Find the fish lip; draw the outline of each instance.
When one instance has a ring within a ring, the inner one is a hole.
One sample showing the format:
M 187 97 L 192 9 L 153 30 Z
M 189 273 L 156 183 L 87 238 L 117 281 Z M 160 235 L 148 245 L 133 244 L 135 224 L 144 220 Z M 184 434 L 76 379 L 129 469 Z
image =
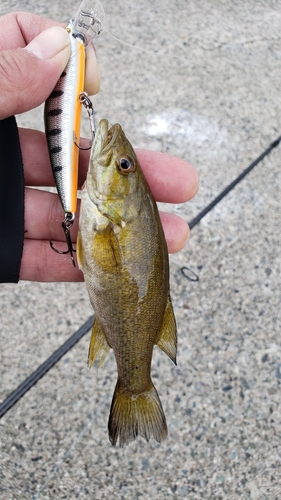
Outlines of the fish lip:
M 115 140 L 117 136 L 121 131 L 121 125 L 117 123 L 113 124 L 108 130 L 108 136 L 110 140 L 110 143 Z
M 92 149 L 92 157 L 97 158 L 101 155 L 105 155 L 109 149 L 113 146 L 122 130 L 121 126 L 117 123 L 109 127 L 109 123 L 107 119 L 102 119 L 99 123 L 95 135 L 95 137 Z
M 103 149 L 102 152 L 103 154 L 107 152 L 113 145 L 116 141 L 119 135 L 122 130 L 121 126 L 117 123 L 116 123 L 109 128 L 107 132 L 107 143 Z

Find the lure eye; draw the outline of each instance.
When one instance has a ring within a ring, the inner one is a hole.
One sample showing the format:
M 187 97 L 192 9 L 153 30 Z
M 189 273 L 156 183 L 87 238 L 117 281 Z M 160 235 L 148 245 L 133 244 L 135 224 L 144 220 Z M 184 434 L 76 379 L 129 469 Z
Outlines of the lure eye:
M 119 158 L 118 162 L 117 163 L 119 171 L 123 174 L 127 175 L 135 171 L 135 164 L 132 159 L 129 158 L 124 156 L 124 157 Z

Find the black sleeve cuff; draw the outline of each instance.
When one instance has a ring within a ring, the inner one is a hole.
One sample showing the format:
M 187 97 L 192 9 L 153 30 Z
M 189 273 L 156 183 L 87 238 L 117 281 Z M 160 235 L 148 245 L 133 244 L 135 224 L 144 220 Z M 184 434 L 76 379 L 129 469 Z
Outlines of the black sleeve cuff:
M 0 120 L 0 283 L 17 283 L 19 280 L 19 274 L 23 248 L 24 234 L 24 179 L 23 164 L 17 126 L 16 121 L 14 116 Z

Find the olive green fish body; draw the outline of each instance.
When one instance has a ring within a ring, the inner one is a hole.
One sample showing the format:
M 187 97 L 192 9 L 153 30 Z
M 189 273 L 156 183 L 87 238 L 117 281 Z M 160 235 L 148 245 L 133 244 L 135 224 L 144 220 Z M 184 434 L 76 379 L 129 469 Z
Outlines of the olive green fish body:
M 83 193 L 77 246 L 79 266 L 83 270 L 90 299 L 95 311 L 95 319 L 89 351 L 89 364 L 99 358 L 101 363 L 110 347 L 114 350 L 118 371 L 118 379 L 113 398 L 109 420 L 109 435 L 111 442 L 115 445 L 118 439 L 120 446 L 126 445 L 140 434 L 148 440 L 153 436 L 159 443 L 167 436 L 167 428 L 163 409 L 150 375 L 153 348 L 156 343 L 175 361 L 176 351 L 176 326 L 172 307 L 169 296 L 169 270 L 167 248 L 157 208 L 130 144 L 127 140 L 120 126 L 115 124 L 108 132 L 106 119 L 101 121 L 91 155 L 89 171 Z M 120 166 L 120 161 L 124 163 L 124 172 Z

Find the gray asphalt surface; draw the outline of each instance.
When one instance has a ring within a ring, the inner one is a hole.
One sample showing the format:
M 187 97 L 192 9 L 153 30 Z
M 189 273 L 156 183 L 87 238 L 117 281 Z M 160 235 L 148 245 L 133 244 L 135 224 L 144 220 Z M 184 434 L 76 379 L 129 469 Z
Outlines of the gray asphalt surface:
M 171 291 L 178 323 L 179 346 L 177 367 L 155 347 L 152 372 L 165 410 L 169 431 L 168 441 L 160 445 L 140 439 L 124 449 L 113 449 L 107 439 L 107 421 L 116 372 L 113 355 L 109 356 L 102 369 L 89 371 L 86 364 L 89 334 L 60 361 L 0 422 L 1 443 L 0 460 L 0 500 L 23 499 L 167 499 L 187 499 L 276 500 L 281 497 L 281 435 L 280 390 L 281 377 L 280 208 L 280 145 L 192 231 L 190 242 L 183 251 L 171 258 Z M 281 55 L 281 2 L 249 1 L 164 0 L 118 1 L 108 0 L 103 3 L 107 16 L 106 28 L 96 45 L 102 77 L 101 93 L 93 99 L 98 119 L 106 117 L 112 123 L 119 122 L 134 145 L 163 151 L 187 159 L 198 169 L 201 179 L 200 193 L 188 204 L 168 208 L 190 220 L 201 210 L 281 133 L 280 75 Z M 46 284 L 22 282 L 18 285 L 0 285 L 1 318 L 0 401 L 4 399 L 93 313 L 83 284 Z M 77 2 L 1 1 L 0 14 L 15 10 L 27 10 L 66 22 L 78 8 Z M 42 107 L 17 118 L 20 125 L 43 129 Z M 179 273 L 182 265 L 191 266 L 200 276 L 199 282 L 189 282 Z M 84 135 L 89 132 L 85 122 Z

